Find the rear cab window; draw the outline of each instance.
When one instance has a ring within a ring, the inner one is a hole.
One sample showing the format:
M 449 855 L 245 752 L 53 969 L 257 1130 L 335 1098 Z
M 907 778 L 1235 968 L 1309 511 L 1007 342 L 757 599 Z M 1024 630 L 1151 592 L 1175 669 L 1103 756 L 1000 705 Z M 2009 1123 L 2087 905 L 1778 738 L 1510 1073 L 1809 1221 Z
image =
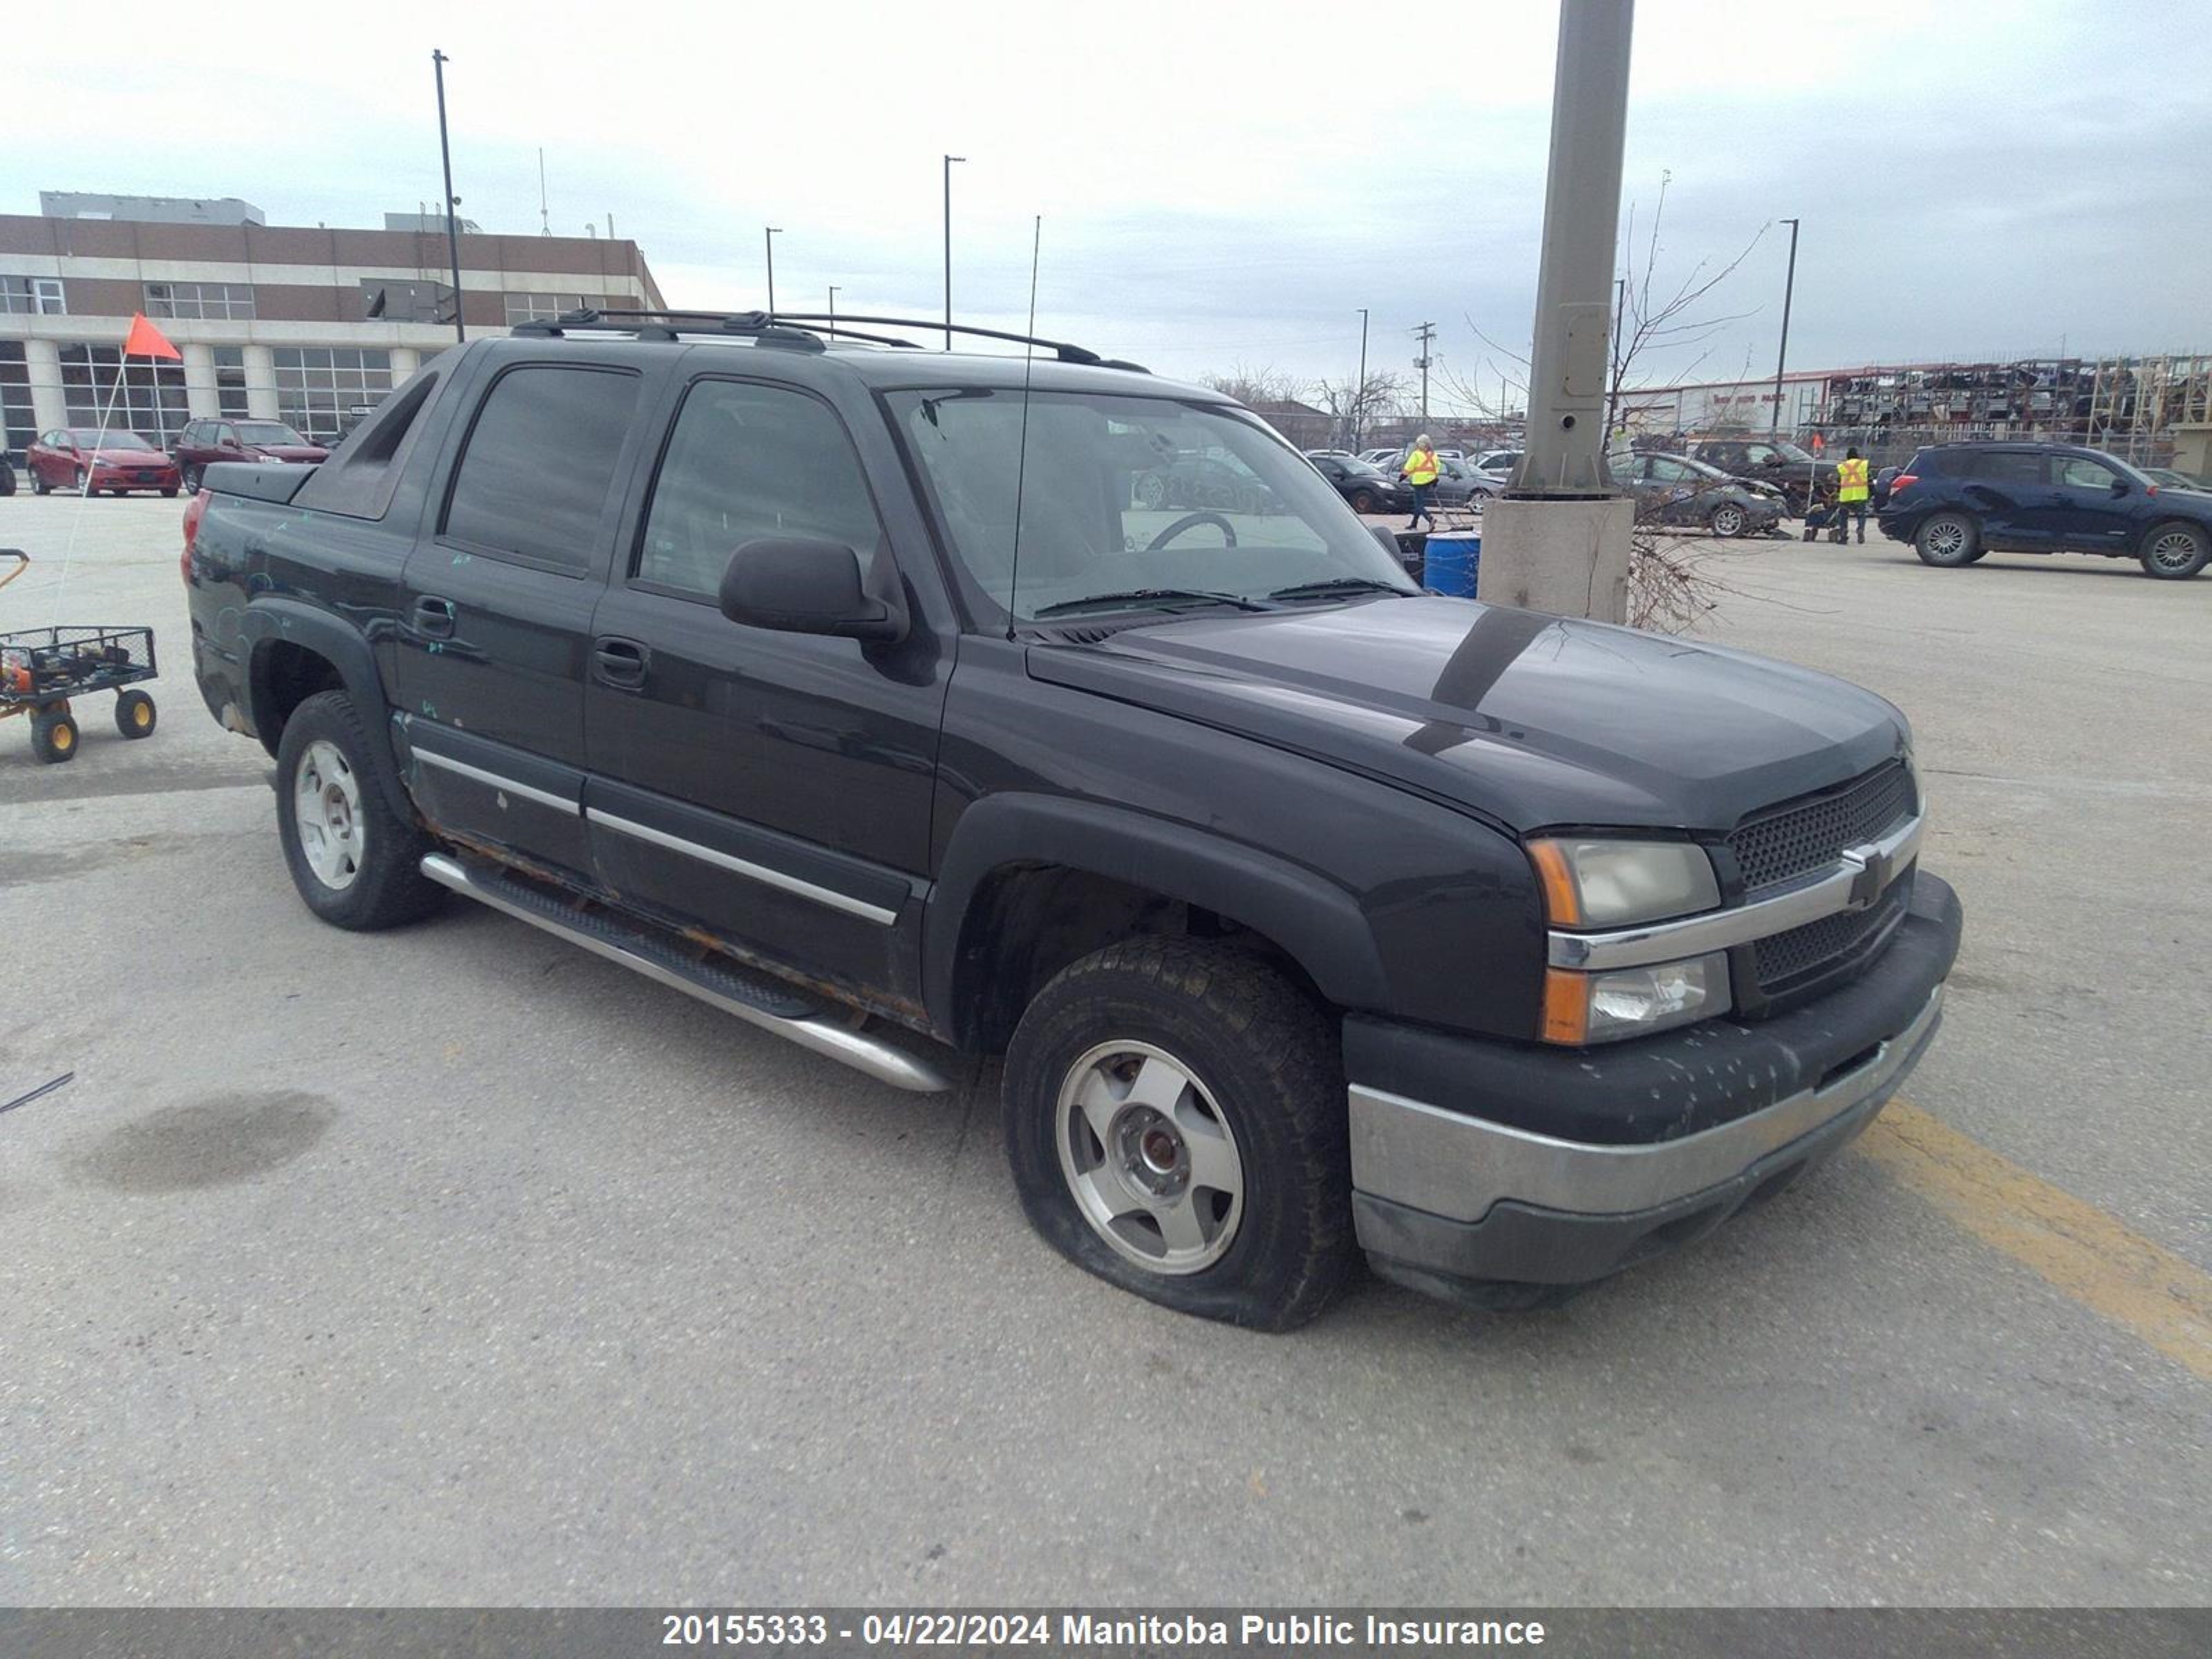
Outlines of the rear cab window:
M 439 529 L 441 539 L 471 552 L 577 577 L 590 573 L 614 478 L 635 421 L 641 379 L 635 372 L 611 367 L 521 364 L 501 372 L 479 405 L 447 490 Z

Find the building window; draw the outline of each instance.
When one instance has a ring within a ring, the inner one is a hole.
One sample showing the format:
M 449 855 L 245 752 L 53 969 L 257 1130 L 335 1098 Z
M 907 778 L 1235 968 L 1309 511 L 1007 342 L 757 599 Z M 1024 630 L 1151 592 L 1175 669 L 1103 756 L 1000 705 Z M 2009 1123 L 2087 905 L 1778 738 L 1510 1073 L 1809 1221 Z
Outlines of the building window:
M 146 313 L 154 319 L 252 320 L 256 317 L 253 288 L 250 284 L 210 283 L 148 283 L 145 286 Z
M 20 464 L 23 450 L 36 439 L 36 428 L 24 347 L 21 341 L 0 341 L 0 447 Z
M 508 292 L 505 295 L 506 324 L 511 328 L 525 322 L 551 319 L 565 313 L 584 308 L 599 308 L 603 303 L 601 296 Z
M 0 276 L 0 313 L 61 315 L 67 314 L 62 283 L 58 278 Z
M 92 428 L 105 423 L 110 430 L 130 430 L 167 451 L 189 419 L 185 378 L 181 365 L 164 362 L 130 361 L 118 386 L 118 347 L 64 344 L 60 347 L 61 380 L 68 426 Z
M 393 388 L 390 355 L 387 350 L 342 348 L 277 348 L 272 352 L 279 417 L 316 443 L 338 437 L 351 423 L 349 410 L 380 402 Z
M 216 370 L 219 415 L 226 418 L 244 418 L 250 416 L 242 347 L 216 347 L 212 350 Z

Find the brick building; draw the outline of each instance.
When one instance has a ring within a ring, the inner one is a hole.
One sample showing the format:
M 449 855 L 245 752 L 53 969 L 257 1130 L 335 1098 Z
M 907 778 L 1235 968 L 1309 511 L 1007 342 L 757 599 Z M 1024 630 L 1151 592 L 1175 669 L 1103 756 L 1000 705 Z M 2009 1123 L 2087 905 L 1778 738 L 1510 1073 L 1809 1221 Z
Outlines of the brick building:
M 228 416 L 282 419 L 310 437 L 330 438 L 350 422 L 348 410 L 377 399 L 454 338 L 448 244 L 436 216 L 390 216 L 417 228 L 381 229 L 267 226 L 258 208 L 234 198 L 199 201 L 44 193 L 39 215 L 0 215 L 0 427 L 15 459 L 40 431 L 96 422 L 115 383 L 120 345 L 133 313 L 149 316 L 184 355 L 181 364 L 131 362 L 111 422 L 167 448 L 186 420 Z M 499 331 L 583 304 L 656 307 L 665 304 L 636 243 L 611 239 L 481 234 L 464 221 L 460 240 L 462 319 L 471 333 Z

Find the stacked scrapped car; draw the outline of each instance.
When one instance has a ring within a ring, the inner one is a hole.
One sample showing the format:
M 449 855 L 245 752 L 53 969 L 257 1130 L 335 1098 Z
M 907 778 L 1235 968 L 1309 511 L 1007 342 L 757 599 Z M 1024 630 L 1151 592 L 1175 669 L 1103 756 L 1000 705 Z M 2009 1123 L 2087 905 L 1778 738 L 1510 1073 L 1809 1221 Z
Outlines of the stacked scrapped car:
M 1176 1309 L 1274 1328 L 1311 1316 L 1364 1256 L 1401 1283 L 1492 1305 L 1539 1302 L 1677 1244 L 1810 1168 L 1866 1125 L 1932 1039 L 1961 921 L 1950 889 L 1917 865 L 1922 821 L 1904 717 L 1878 697 L 1817 674 L 1684 641 L 1421 593 L 1310 463 L 1230 399 L 1046 341 L 1035 359 L 868 349 L 844 337 L 896 320 L 840 315 L 834 344 L 795 317 L 580 314 L 447 352 L 394 394 L 323 467 L 211 465 L 185 556 L 196 668 L 210 712 L 275 755 L 279 835 L 302 900 L 334 926 L 394 926 L 456 891 L 899 1088 L 947 1087 L 954 1053 L 1004 1055 L 1005 1139 L 1018 1195 L 1037 1231 L 1085 1270 Z M 1184 511 L 1139 489 L 1189 456 L 1227 471 L 1235 498 Z

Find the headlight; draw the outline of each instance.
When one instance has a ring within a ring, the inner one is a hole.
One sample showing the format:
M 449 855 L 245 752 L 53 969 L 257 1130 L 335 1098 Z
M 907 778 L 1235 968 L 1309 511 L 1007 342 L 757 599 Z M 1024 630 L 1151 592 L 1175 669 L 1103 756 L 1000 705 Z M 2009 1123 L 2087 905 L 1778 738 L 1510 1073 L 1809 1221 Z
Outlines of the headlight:
M 1561 838 L 1532 842 L 1528 849 L 1543 887 L 1549 923 L 1555 927 L 1610 927 L 1686 915 L 1718 907 L 1721 896 L 1710 859 L 1702 848 L 1691 843 Z
M 1726 953 L 1715 952 L 1680 961 L 1590 975 L 1553 968 L 1547 972 L 1543 1036 L 1547 1042 L 1574 1045 L 1607 1042 L 1648 1034 L 1723 1013 L 1731 1005 Z

